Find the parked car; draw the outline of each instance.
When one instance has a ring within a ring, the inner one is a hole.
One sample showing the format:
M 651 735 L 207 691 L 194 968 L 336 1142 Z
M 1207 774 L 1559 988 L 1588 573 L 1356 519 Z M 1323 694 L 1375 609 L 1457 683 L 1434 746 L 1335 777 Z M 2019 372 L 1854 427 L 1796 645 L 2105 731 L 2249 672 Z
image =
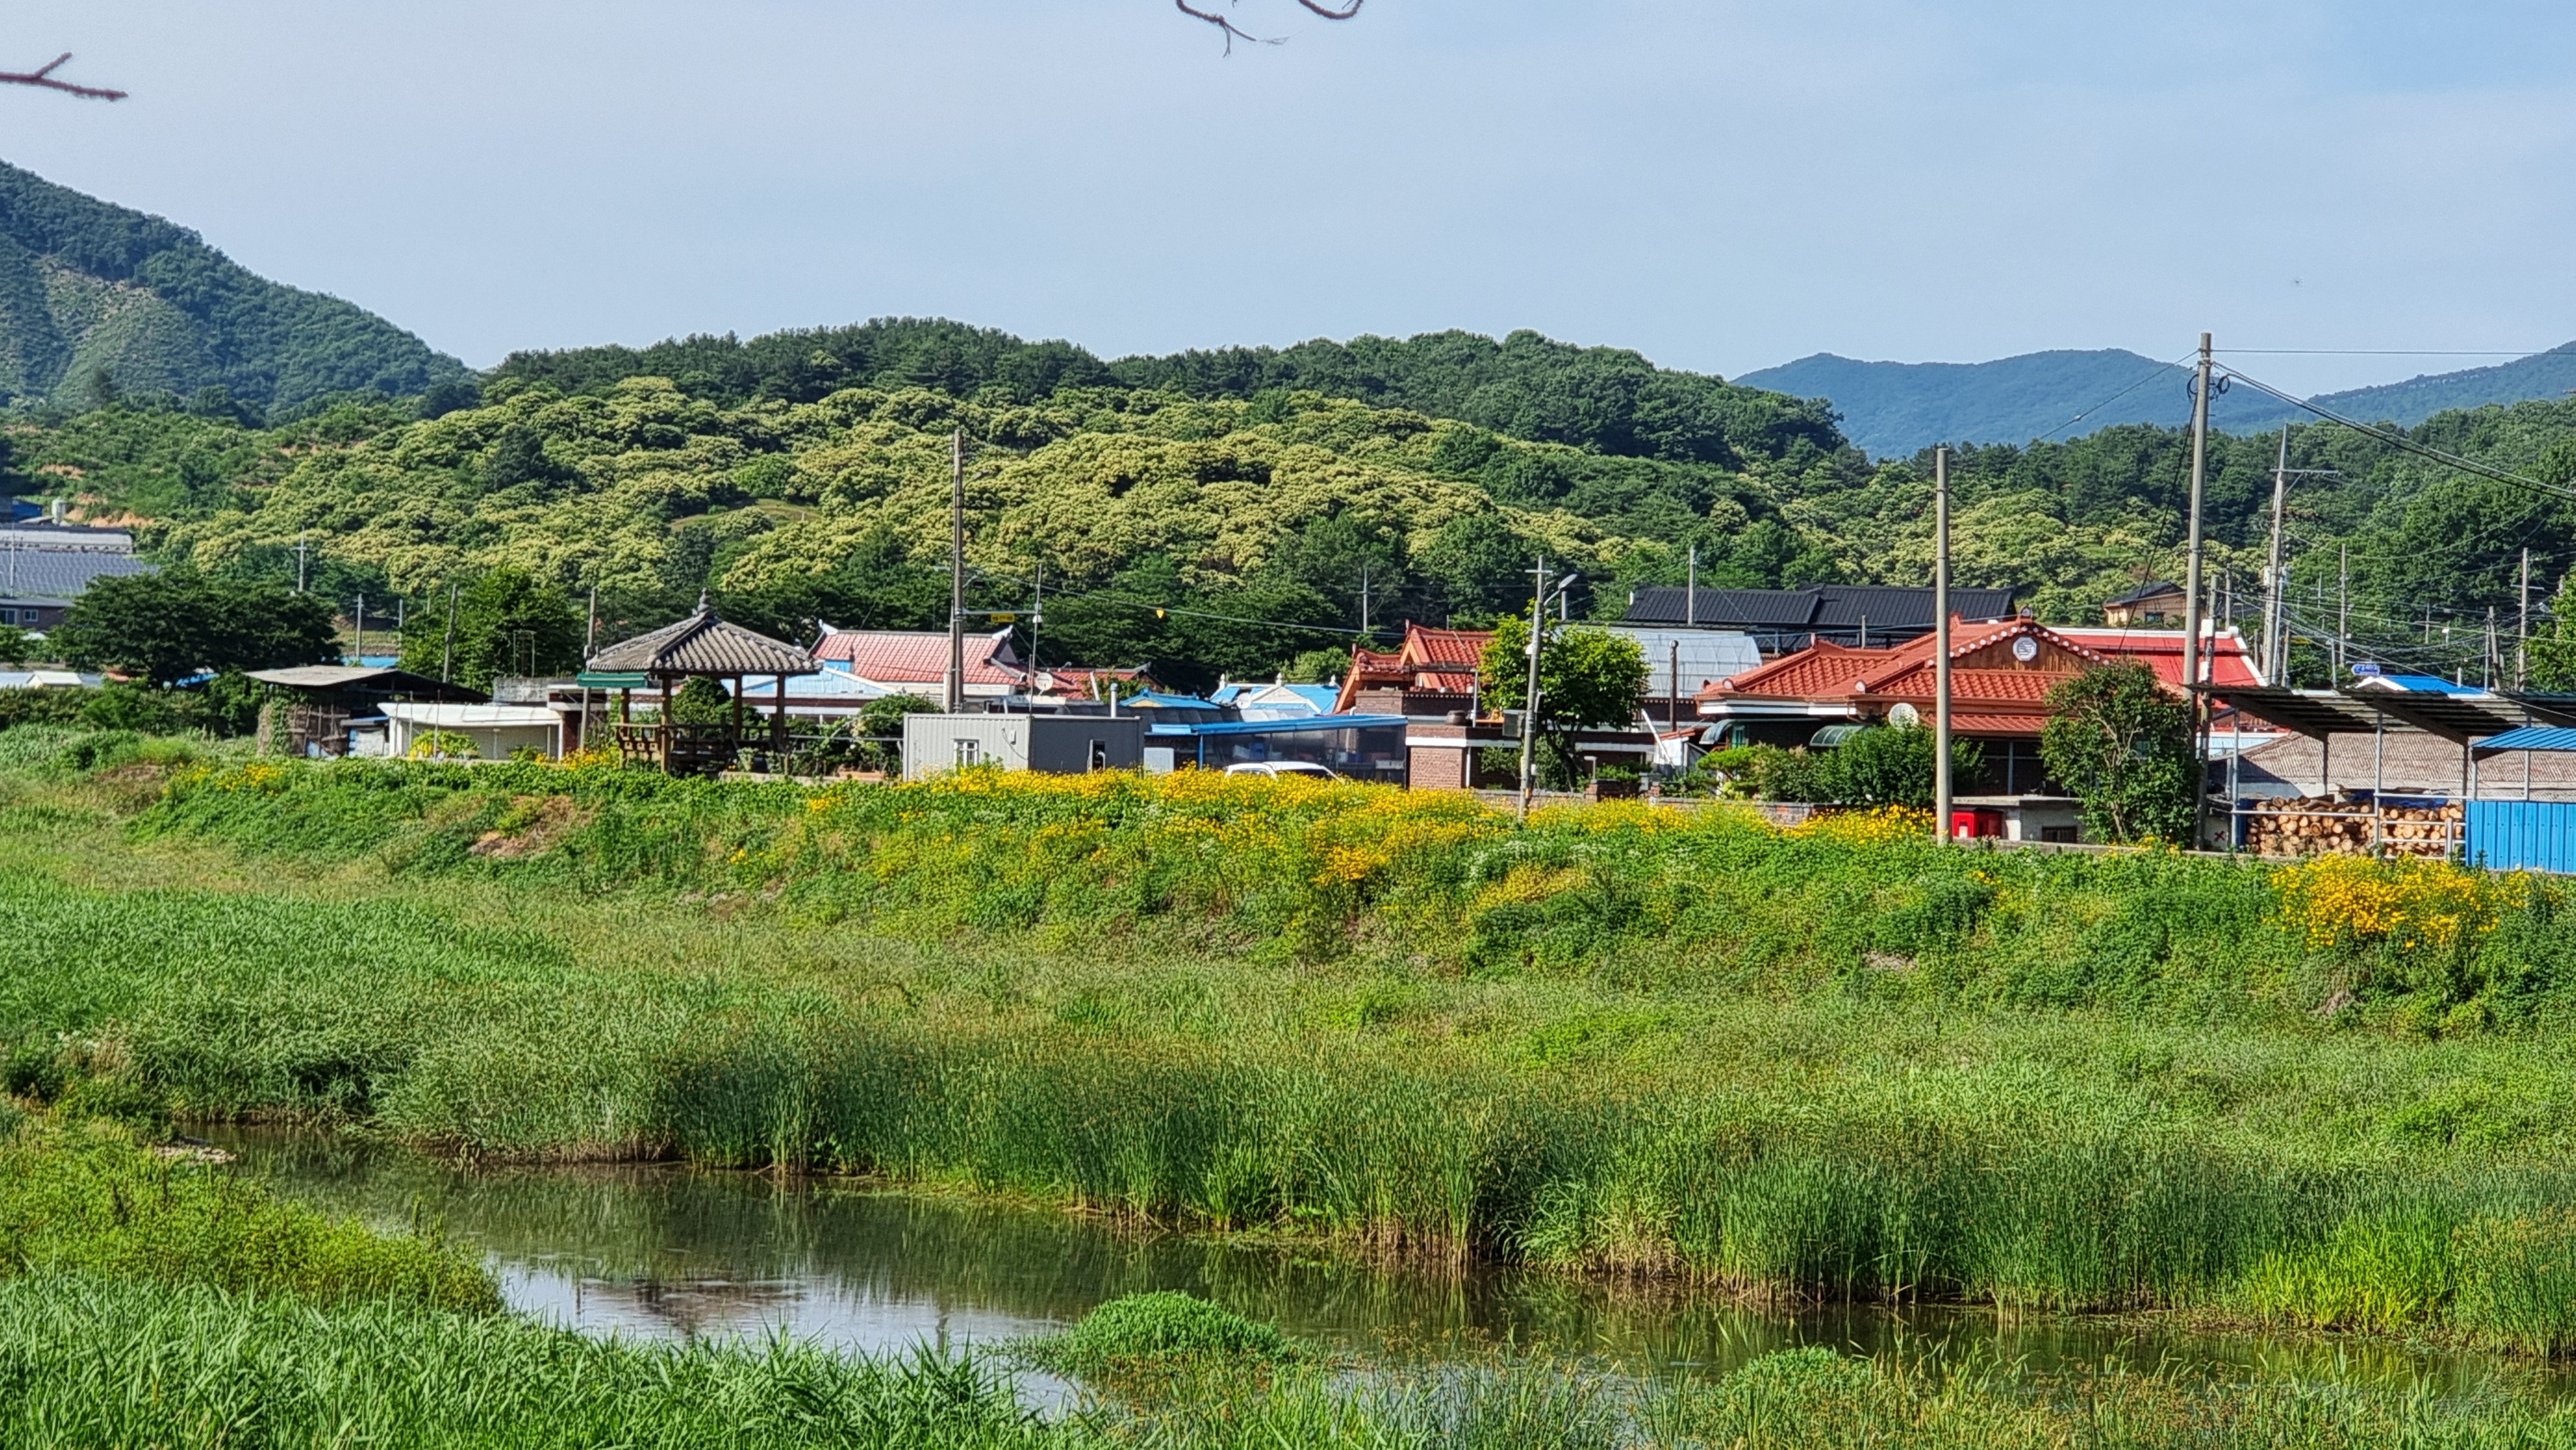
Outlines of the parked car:
M 1229 765 L 1224 772 L 1228 775 L 1299 776 L 1336 780 L 1343 778 L 1328 767 L 1312 762 L 1283 761 L 1279 762 L 1245 762 Z

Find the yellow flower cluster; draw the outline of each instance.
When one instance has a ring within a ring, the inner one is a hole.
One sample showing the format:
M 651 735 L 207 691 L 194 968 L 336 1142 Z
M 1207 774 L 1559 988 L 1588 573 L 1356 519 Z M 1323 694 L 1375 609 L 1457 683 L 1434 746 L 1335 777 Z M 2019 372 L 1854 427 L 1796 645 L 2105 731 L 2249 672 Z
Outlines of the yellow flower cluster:
M 2375 861 L 2361 857 L 2327 856 L 2272 872 L 2284 925 L 2316 950 L 2366 943 L 2387 943 L 2404 952 L 2424 947 L 2446 947 L 2493 931 L 2505 912 L 2528 905 L 2539 884 L 2528 873 L 2490 873 L 2434 861 L 2408 860 Z
M 1854 845 L 1877 845 L 1912 839 L 1932 839 L 1934 814 L 1928 810 L 1896 805 L 1861 811 L 1821 813 L 1788 830 L 1789 834 Z

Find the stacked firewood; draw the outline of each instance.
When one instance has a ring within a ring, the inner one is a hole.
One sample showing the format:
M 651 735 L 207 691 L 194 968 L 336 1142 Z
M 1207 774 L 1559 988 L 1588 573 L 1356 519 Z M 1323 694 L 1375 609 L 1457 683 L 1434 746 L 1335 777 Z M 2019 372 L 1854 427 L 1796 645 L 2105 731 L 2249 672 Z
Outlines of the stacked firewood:
M 2375 837 L 2385 854 L 2441 858 L 2450 854 L 2464 810 L 2458 803 L 2433 806 L 2382 806 L 2375 834 L 2372 805 L 2348 797 L 2328 795 L 2265 802 L 2247 817 L 2245 841 L 2248 852 L 2264 856 L 2291 857 L 2330 854 L 2366 855 L 2372 851 Z

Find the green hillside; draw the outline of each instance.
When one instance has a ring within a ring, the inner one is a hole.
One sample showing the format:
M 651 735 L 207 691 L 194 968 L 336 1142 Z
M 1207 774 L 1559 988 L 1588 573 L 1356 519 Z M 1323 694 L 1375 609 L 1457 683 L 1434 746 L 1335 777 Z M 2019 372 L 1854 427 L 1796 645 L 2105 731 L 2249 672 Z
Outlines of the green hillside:
M 372 392 L 406 397 L 465 374 L 464 367 L 383 319 L 344 301 L 266 281 L 227 259 L 191 230 L 51 183 L 21 169 L 0 164 L 0 403 L 51 402 L 84 407 L 114 393 L 198 399 L 213 407 L 285 410 L 336 394 Z

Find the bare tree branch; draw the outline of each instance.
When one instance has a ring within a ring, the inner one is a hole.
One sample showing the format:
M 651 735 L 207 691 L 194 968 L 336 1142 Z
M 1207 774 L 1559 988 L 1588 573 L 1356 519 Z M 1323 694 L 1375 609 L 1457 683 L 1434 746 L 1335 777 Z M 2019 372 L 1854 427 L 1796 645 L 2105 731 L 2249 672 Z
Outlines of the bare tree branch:
M 71 53 L 66 52 L 38 70 L 26 73 L 0 73 L 0 84 L 13 84 L 55 89 L 79 97 L 114 101 L 126 98 L 128 93 L 118 90 L 84 86 L 53 78 L 52 73 L 71 59 Z
M 1224 14 L 1198 8 L 1185 0 L 1175 0 L 1176 7 L 1185 14 L 1217 27 L 1225 35 L 1226 53 L 1230 55 L 1232 43 L 1237 39 L 1256 44 L 1276 45 L 1284 43 L 1284 38 L 1259 37 L 1243 30 Z M 1351 0 L 1339 8 L 1314 0 L 1298 0 L 1299 4 L 1312 13 L 1327 19 L 1339 21 L 1354 18 L 1360 11 L 1366 0 Z

